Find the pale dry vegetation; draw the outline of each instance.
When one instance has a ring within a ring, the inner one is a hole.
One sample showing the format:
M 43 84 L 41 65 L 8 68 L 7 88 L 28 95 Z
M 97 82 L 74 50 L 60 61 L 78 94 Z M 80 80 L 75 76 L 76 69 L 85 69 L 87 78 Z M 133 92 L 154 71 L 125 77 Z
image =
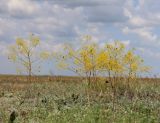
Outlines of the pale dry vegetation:
M 103 81 L 97 83 L 91 84 L 91 88 L 88 88 L 85 81 L 77 82 L 77 78 L 75 78 L 76 82 L 72 76 L 69 83 L 67 80 L 70 78 L 61 77 L 61 81 L 57 82 L 56 81 L 44 82 L 31 82 L 33 83 L 21 82 L 23 83 L 18 82 L 12 83 L 11 81 L 7 83 L 1 83 L 0 96 L 0 119 L 2 123 L 8 123 L 10 115 L 14 110 L 17 113 L 15 123 L 72 123 L 70 122 L 79 123 L 141 123 L 159 123 L 160 119 L 160 84 L 158 79 L 138 79 L 131 85 L 129 89 L 126 87 L 125 81 L 121 82 L 117 82 L 116 87 L 116 91 L 114 97 L 115 99 L 113 103 L 113 92 L 112 88 L 110 84 Z M 89 95 L 89 100 L 87 99 Z

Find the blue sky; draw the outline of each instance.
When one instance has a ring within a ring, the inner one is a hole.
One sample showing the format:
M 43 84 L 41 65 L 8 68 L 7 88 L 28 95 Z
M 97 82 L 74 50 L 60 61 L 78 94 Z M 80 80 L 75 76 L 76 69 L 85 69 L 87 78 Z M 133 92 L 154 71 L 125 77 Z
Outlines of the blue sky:
M 40 37 L 42 45 L 41 48 L 46 50 L 53 51 L 57 51 L 61 50 L 62 44 L 66 42 L 73 43 L 77 42 L 83 35 L 88 34 L 93 36 L 93 37 L 100 45 L 114 40 L 120 40 L 126 44 L 129 48 L 133 47 L 137 49 L 137 54 L 141 55 L 144 59 L 146 64 L 152 66 L 152 74 L 160 75 L 160 67 L 159 63 L 160 59 L 160 35 L 159 37 L 160 31 L 160 1 L 158 0 L 86 0 L 29 0 L 0 0 L 0 67 L 0 74 L 15 74 L 16 72 L 14 64 L 8 61 L 7 57 L 7 47 L 15 42 L 16 37 L 21 37 L 26 38 L 30 33 L 34 33 Z M 65 71 L 61 71 L 57 70 L 51 62 L 46 62 L 42 66 L 41 74 L 48 74 L 50 70 L 55 74 L 70 74 Z

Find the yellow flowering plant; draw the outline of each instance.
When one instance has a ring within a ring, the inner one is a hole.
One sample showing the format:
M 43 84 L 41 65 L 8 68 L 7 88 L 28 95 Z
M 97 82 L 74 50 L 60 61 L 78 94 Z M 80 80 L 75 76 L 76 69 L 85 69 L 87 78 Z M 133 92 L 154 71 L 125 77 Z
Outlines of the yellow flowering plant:
M 95 79 L 92 78 L 96 77 L 98 65 L 97 63 L 98 53 L 98 49 L 97 44 L 93 43 L 88 43 L 90 44 L 84 45 L 83 44 L 78 48 L 74 49 L 72 45 L 66 44 L 64 50 L 64 52 L 58 55 L 57 60 L 58 58 L 58 66 L 64 69 L 62 66 L 65 66 L 65 70 L 66 69 L 71 71 L 79 75 L 80 76 L 85 76 L 87 78 L 88 82 L 88 84 L 91 84 L 89 83 Z M 83 38 L 87 40 L 87 41 L 92 39 L 92 37 L 88 35 Z
M 10 46 L 9 48 L 9 52 L 8 56 L 9 60 L 10 60 L 18 64 L 19 65 L 23 66 L 24 70 L 28 73 L 29 79 L 30 82 L 31 80 L 31 76 L 33 73 L 33 66 L 36 62 L 41 60 L 42 59 L 46 59 L 50 56 L 49 55 L 47 52 L 43 52 L 39 54 L 36 54 L 38 53 L 34 50 L 40 45 L 40 41 L 39 37 L 36 36 L 32 34 L 29 36 L 29 40 L 26 40 L 22 38 L 18 38 L 17 37 L 16 42 L 15 44 Z
M 128 51 L 127 51 L 125 55 L 123 60 L 125 68 L 125 72 L 127 76 L 128 80 L 128 87 L 129 85 L 130 80 L 134 78 L 134 80 L 137 76 L 136 77 L 137 73 L 141 73 L 148 72 L 150 71 L 150 67 L 144 65 L 144 60 L 139 56 L 135 54 L 133 49 Z
M 117 81 L 118 78 L 128 76 L 129 79 L 132 75 L 136 75 L 137 72 L 142 71 L 144 72 L 148 70 L 148 68 L 144 66 L 142 61 L 143 61 L 140 57 L 134 54 L 133 50 L 128 50 L 127 52 L 125 45 L 119 41 L 115 41 L 112 43 L 106 43 L 105 47 L 101 48 L 100 48 L 98 44 L 92 42 L 92 37 L 89 35 L 87 35 L 82 39 L 87 41 L 87 43 L 81 45 L 77 48 L 72 48 L 74 47 L 70 44 L 66 44 L 64 50 L 65 51 L 57 56 L 59 57 L 57 57 L 61 67 L 64 66 L 66 67 L 62 67 L 66 69 L 72 71 L 77 74 L 81 76 L 85 76 L 87 79 L 89 83 L 93 80 L 97 80 L 93 78 L 95 78 L 102 75 L 102 73 L 107 73 L 107 77 L 109 77 L 110 82 L 112 77 L 113 79 L 112 80 Z

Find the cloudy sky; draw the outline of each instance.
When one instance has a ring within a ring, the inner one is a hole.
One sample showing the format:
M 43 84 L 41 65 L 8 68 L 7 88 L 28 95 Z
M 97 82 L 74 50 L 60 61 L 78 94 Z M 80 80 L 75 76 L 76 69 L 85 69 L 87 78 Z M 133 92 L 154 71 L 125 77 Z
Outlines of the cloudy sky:
M 159 38 L 160 30 L 160 0 L 0 0 L 0 67 L 0 74 L 15 74 L 15 65 L 8 61 L 6 56 L 7 50 L 8 45 L 15 43 L 15 38 L 19 36 L 25 38 L 31 33 L 37 34 L 41 38 L 42 42 L 41 42 L 44 49 L 57 51 L 61 49 L 62 44 L 65 42 L 75 43 L 80 36 L 87 34 L 92 35 L 99 44 L 103 44 L 108 41 L 109 42 L 115 40 L 120 40 L 125 43 L 129 47 L 133 47 L 137 49 L 137 53 L 143 57 L 146 64 L 152 66 L 152 74 L 160 74 L 160 36 Z M 42 74 L 48 74 L 48 71 L 53 71 L 57 75 L 59 71 L 54 68 L 51 63 L 47 63 L 43 65 Z

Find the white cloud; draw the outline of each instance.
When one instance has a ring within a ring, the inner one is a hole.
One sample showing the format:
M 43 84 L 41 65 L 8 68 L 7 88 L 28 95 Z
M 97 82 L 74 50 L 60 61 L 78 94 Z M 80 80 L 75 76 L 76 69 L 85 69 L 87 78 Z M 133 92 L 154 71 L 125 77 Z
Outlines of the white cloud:
M 133 33 L 137 35 L 142 39 L 144 40 L 142 41 L 152 42 L 152 43 L 156 41 L 157 41 L 157 35 L 152 33 L 152 30 L 149 28 L 144 28 L 146 27 L 142 28 L 131 28 L 131 29 L 127 27 L 125 27 L 122 29 L 123 33 L 128 34 L 129 33 Z
M 131 46 L 130 45 L 130 40 L 126 40 L 124 41 L 120 41 L 127 47 Z
M 30 14 L 36 11 L 37 9 L 37 5 L 34 4 L 34 2 L 32 2 L 29 0 L 9 0 L 7 4 L 8 8 L 8 9 L 11 13 L 20 11 L 21 12 L 25 13 Z
M 140 54 L 142 54 L 147 57 L 153 59 L 160 59 L 160 52 L 154 51 L 148 48 L 140 47 L 136 48 L 136 49 L 142 53 Z M 146 54 L 147 54 L 147 55 L 146 56 Z
M 7 56 L 8 52 L 8 50 L 9 44 L 2 41 L 0 41 L 0 49 L 1 53 L 0 51 L 0 56 Z
M 132 17 L 129 21 L 130 24 L 137 27 L 145 26 L 149 25 L 148 24 L 147 20 L 144 19 L 138 16 L 133 16 L 135 17 Z
M 40 48 L 43 52 L 44 49 L 44 51 L 53 52 L 58 52 L 62 51 L 64 47 L 63 43 L 59 43 L 48 41 L 42 41 L 41 44 Z
M 131 0 L 133 1 L 127 1 L 124 8 L 124 14 L 129 18 L 127 22 L 127 23 L 122 26 L 122 32 L 127 35 L 128 34 L 134 34 L 134 37 L 137 37 L 143 44 L 144 45 L 148 44 L 151 46 L 155 46 L 160 44 L 159 41 L 160 37 L 158 35 L 155 30 L 160 26 L 160 22 L 159 24 L 160 18 L 160 14 L 158 6 L 160 3 L 160 1 L 156 0 L 138 0 L 135 6 L 135 1 Z

